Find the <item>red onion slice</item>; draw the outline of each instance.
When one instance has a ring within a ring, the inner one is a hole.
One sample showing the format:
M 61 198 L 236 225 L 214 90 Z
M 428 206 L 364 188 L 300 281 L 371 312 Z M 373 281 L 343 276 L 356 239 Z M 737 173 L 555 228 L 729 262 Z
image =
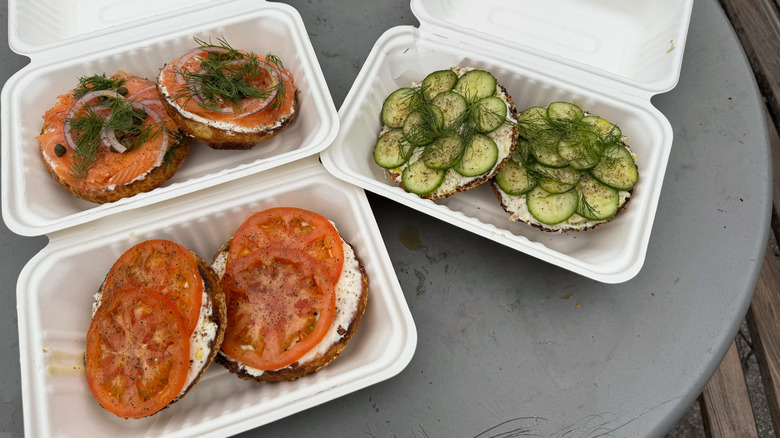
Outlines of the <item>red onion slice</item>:
M 127 151 L 127 148 L 118 141 L 115 134 L 115 131 L 111 130 L 109 131 L 105 131 L 101 133 L 101 140 L 106 146 L 111 147 L 118 152 L 123 153 Z M 137 109 L 140 109 L 144 111 L 157 123 L 161 122 L 161 117 L 157 112 L 147 105 L 138 101 L 130 101 L 132 106 Z M 169 136 L 167 130 L 162 130 L 162 135 L 163 135 L 161 148 L 161 156 L 157 159 L 160 160 L 167 150 L 169 140 Z
M 279 70 L 275 67 L 264 61 L 258 61 L 258 65 L 269 73 L 272 80 L 270 91 L 265 98 L 251 99 L 250 102 L 258 101 L 257 107 L 246 111 L 236 117 L 237 119 L 247 117 L 257 113 L 265 109 L 273 102 L 277 95 L 278 91 L 278 84 L 282 79 L 280 76 Z
M 198 55 L 203 52 L 211 52 L 226 53 L 227 51 L 226 49 L 214 48 L 207 48 L 197 47 L 187 52 L 179 58 L 174 67 L 174 77 L 177 83 L 181 85 L 185 83 L 186 81 L 182 74 L 183 68 L 192 58 Z
M 71 135 L 71 125 L 70 121 L 75 118 L 78 113 L 91 100 L 97 97 L 111 97 L 121 99 L 125 98 L 115 91 L 107 90 L 94 90 L 86 93 L 73 104 L 67 114 L 65 120 L 63 127 L 64 136 L 67 144 L 72 150 L 76 150 L 76 144 Z

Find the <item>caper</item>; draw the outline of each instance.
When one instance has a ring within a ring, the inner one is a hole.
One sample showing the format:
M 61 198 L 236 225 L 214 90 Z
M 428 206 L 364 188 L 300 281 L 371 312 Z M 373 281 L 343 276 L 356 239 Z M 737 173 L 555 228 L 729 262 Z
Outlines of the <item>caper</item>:
M 60 143 L 59 143 L 55 145 L 54 151 L 57 157 L 61 157 L 66 154 L 66 150 L 65 146 Z
M 118 94 L 125 96 L 129 93 L 129 91 L 126 87 L 122 86 L 120 86 L 117 90 Z

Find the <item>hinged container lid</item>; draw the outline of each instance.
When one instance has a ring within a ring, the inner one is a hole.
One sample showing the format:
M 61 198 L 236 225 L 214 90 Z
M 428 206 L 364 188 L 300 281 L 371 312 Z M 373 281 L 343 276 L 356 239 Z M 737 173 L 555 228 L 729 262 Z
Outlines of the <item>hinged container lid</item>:
M 97 0 L 38 0 L 34 1 L 16 0 L 8 0 L 8 42 L 11 49 L 17 53 L 31 56 L 37 53 L 133 27 L 146 22 L 155 20 L 167 15 L 181 14 L 186 7 L 188 11 L 201 4 L 227 3 L 231 0 L 208 1 L 204 0 L 168 0 L 164 1 L 150 0 L 134 0 L 130 2 L 124 2 Z
M 481 44 L 492 43 L 539 55 L 567 65 L 590 71 L 607 78 L 655 94 L 671 90 L 678 82 L 693 0 L 663 0 L 638 2 L 621 0 L 483 0 L 477 2 L 468 0 L 411 0 L 412 11 L 421 23 L 420 28 L 442 36 L 460 38 L 475 38 Z

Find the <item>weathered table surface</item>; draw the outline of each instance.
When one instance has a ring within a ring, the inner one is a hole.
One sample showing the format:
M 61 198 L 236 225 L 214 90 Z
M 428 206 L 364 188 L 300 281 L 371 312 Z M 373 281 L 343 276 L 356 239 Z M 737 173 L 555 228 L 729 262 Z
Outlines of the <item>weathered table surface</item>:
M 695 2 L 680 82 L 675 89 L 652 100 L 672 123 L 675 138 L 645 265 L 639 276 L 621 285 L 606 285 L 582 278 L 369 193 L 369 199 L 414 318 L 419 336 L 415 357 L 402 373 L 386 381 L 245 434 L 249 436 L 407 436 L 411 437 L 492 436 L 524 426 L 542 436 L 619 436 L 661 436 L 695 399 L 724 356 L 746 310 L 763 257 L 770 203 L 770 161 L 761 103 L 746 60 L 729 24 L 714 0 Z M 302 14 L 337 107 L 341 104 L 374 41 L 390 26 L 417 23 L 406 1 L 388 1 L 372 7 L 368 17 L 364 1 L 333 2 L 290 1 Z M 0 309 L 0 370 L 0 430 L 4 436 L 22 436 L 23 426 L 14 284 L 23 265 L 47 243 L 46 237 L 21 238 L 0 225 L 0 291 L 7 304 Z M 3 82 L 27 62 L 0 43 L 0 77 Z

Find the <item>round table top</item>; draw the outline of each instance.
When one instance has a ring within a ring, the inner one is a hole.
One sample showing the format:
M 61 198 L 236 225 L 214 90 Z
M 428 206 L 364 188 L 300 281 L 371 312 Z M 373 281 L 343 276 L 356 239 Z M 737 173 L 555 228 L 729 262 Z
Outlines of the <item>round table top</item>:
M 622 284 L 606 285 L 563 270 L 371 193 L 367 195 L 417 327 L 419 341 L 412 361 L 398 376 L 246 433 L 250 436 L 353 436 L 389 437 L 496 436 L 513 431 L 549 436 L 659 436 L 669 429 L 693 402 L 716 369 L 736 333 L 749 304 L 763 259 L 771 202 L 771 164 L 762 103 L 746 59 L 736 37 L 715 0 L 695 1 L 680 79 L 675 89 L 653 98 L 653 104 L 672 122 L 674 141 L 644 267 L 636 277 Z M 419 25 L 405 0 L 381 2 L 366 16 L 364 2 L 352 0 L 337 3 L 291 0 L 302 16 L 337 108 L 341 105 L 373 44 L 384 31 L 398 24 Z M 16 306 L 0 306 L 0 338 L 4 354 L 0 356 L 0 430 L 7 436 L 22 436 L 23 421 Z M 0 224 L 0 294 L 15 303 L 16 281 L 23 266 L 47 244 L 47 237 L 20 237 Z M 2 84 L 28 60 L 12 53 L 5 43 L 0 45 L 0 80 Z

